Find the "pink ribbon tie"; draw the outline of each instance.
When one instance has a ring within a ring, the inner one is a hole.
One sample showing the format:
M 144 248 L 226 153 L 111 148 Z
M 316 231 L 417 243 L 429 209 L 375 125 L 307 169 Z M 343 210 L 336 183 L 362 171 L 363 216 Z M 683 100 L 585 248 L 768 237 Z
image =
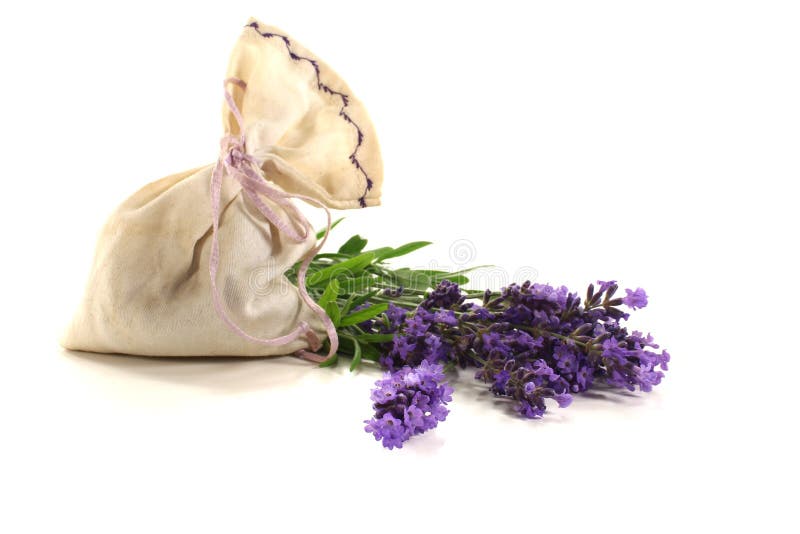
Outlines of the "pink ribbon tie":
M 290 194 L 270 185 L 263 175 L 260 161 L 247 152 L 242 115 L 228 89 L 228 84 L 232 83 L 244 90 L 247 83 L 237 78 L 228 78 L 223 83 L 225 99 L 239 126 L 240 136 L 226 135 L 221 140 L 221 154 L 213 171 L 211 181 L 212 241 L 209 267 L 213 303 L 217 314 L 231 330 L 243 338 L 268 346 L 283 346 L 305 336 L 312 351 L 321 349 L 320 339 L 307 322 L 302 321 L 288 334 L 274 338 L 262 338 L 251 335 L 238 326 L 227 314 L 216 284 L 220 256 L 218 234 L 221 212 L 220 205 L 222 181 L 225 174 L 237 180 L 240 184 L 244 194 L 264 217 L 281 232 L 297 243 L 305 242 L 314 231 L 309 222 L 290 199 L 300 199 L 325 210 L 327 217 L 327 230 L 321 241 L 304 256 L 297 275 L 298 287 L 302 299 L 322 321 L 330 342 L 330 349 L 326 357 L 304 350 L 296 351 L 297 355 L 316 362 L 322 362 L 334 355 L 338 348 L 338 336 L 334 325 L 326 313 L 309 295 L 306 288 L 306 275 L 310 263 L 323 246 L 331 228 L 331 215 L 327 207 L 315 199 L 302 195 Z M 288 220 L 281 217 L 263 200 L 262 195 L 281 208 Z

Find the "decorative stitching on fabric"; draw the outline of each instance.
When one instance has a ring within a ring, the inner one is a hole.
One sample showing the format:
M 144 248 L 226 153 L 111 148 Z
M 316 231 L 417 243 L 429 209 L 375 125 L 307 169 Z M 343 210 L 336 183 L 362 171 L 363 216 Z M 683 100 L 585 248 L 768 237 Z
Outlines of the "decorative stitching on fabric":
M 290 39 L 283 35 L 267 32 L 261 32 L 259 28 L 258 22 L 252 22 L 245 27 L 251 27 L 259 33 L 262 37 L 269 38 L 275 37 L 282 40 L 291 59 L 298 62 L 305 61 L 312 65 L 315 71 L 317 84 L 317 88 L 322 91 L 333 96 L 338 96 L 342 102 L 342 106 L 339 112 L 340 117 L 355 128 L 357 135 L 357 143 L 349 158 L 354 167 L 363 174 L 366 181 L 366 187 L 363 194 L 359 199 L 359 203 L 361 207 L 366 207 L 365 196 L 372 189 L 373 181 L 361 164 L 357 156 L 358 151 L 362 144 L 364 137 L 362 130 L 345 111 L 349 103 L 349 96 L 341 92 L 335 90 L 322 82 L 320 76 L 320 68 L 316 60 L 296 54 L 292 49 Z

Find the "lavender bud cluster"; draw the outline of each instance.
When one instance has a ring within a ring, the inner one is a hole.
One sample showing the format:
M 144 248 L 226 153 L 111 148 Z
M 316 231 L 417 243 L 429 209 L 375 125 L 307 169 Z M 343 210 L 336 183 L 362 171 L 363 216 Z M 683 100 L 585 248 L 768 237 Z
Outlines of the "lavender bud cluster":
M 394 372 L 386 372 L 381 380 L 377 381 L 371 395 L 374 404 L 375 416 L 366 422 L 365 430 L 370 433 L 387 448 L 402 448 L 404 442 L 414 435 L 420 434 L 437 426 L 439 421 L 444 421 L 449 411 L 445 405 L 452 400 L 452 387 L 446 383 L 442 366 L 424 361 L 415 368 L 406 366 Z
M 629 331 L 621 324 L 630 317 L 620 306 L 636 309 L 647 306 L 647 295 L 643 289 L 627 290 L 625 297 L 615 297 L 619 286 L 613 281 L 601 281 L 589 286 L 584 301 L 566 288 L 528 282 L 509 285 L 497 295 L 487 290 L 481 303 L 469 302 L 457 284 L 444 280 L 412 311 L 391 304 L 383 319 L 361 324 L 368 333 L 394 333 L 393 341 L 384 345 L 380 365 L 395 373 L 377 384 L 388 393 L 385 401 L 378 392 L 374 394 L 376 415 L 366 428 L 388 447 L 398 446 L 412 435 L 428 429 L 430 425 L 409 412 L 415 390 L 408 390 L 399 401 L 394 392 L 415 369 L 427 376 L 430 384 L 442 382 L 442 367 L 476 368 L 475 377 L 486 383 L 494 394 L 514 401 L 516 410 L 526 418 L 540 418 L 545 412 L 547 398 L 564 408 L 571 403 L 573 394 L 586 391 L 598 383 L 629 390 L 649 391 L 662 380 L 670 359 L 668 352 L 659 348 L 650 335 Z M 449 395 L 425 393 L 431 409 L 449 399 Z

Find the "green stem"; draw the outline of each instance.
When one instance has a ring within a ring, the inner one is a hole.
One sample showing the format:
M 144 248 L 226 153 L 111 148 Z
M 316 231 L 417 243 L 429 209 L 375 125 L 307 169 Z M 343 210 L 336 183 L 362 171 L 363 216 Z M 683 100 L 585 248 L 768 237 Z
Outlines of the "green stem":
M 487 366 L 488 362 L 475 354 L 471 354 L 469 357 L 481 363 L 484 367 Z
M 583 342 L 578 341 L 571 337 L 535 327 L 528 326 L 511 323 L 509 323 L 512 327 L 538 335 L 543 336 L 549 336 L 566 341 L 571 341 L 576 344 L 586 349 L 587 344 Z

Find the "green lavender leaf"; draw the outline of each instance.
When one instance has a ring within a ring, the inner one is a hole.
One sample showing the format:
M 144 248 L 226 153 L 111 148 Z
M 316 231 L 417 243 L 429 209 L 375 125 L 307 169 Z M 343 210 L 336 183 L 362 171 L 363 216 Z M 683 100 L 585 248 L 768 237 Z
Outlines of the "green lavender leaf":
M 316 239 L 319 240 L 324 236 L 326 232 L 326 228 L 323 228 L 318 231 L 316 235 Z M 344 217 L 338 219 L 331 224 L 331 230 L 333 230 L 343 219 L 344 221 Z
M 340 282 L 343 287 L 341 293 L 346 294 L 355 294 L 359 295 L 364 293 L 366 291 L 371 291 L 375 283 L 374 276 L 367 273 L 363 273 L 359 276 L 355 277 L 347 277 L 346 275 L 341 277 Z M 352 306 L 357 306 L 364 302 L 357 302 Z
M 355 339 L 353 339 L 354 348 L 354 352 L 352 360 L 350 367 L 350 372 L 353 372 L 360 364 L 362 356 L 362 351 L 360 343 Z
M 462 275 L 454 275 L 450 276 L 446 276 L 439 278 L 431 278 L 431 283 L 432 281 L 431 287 L 436 287 L 440 282 L 444 280 L 448 280 L 459 285 L 465 285 L 469 282 L 468 278 Z
M 386 251 L 381 251 L 381 255 L 376 255 L 376 262 L 382 262 L 388 259 L 403 256 L 431 244 L 431 242 L 423 241 L 418 241 L 416 242 L 411 242 L 396 248 Z
M 362 345 L 362 359 L 375 362 L 379 361 L 380 355 L 381 357 L 381 352 L 377 348 L 369 344 L 365 344 L 367 345 Z
M 427 290 L 432 285 L 432 279 L 422 271 L 417 271 L 405 268 L 401 268 L 387 273 L 390 283 L 395 286 L 399 286 L 402 285 L 403 287 L 418 290 Z
M 353 256 L 360 253 L 363 250 L 367 243 L 367 240 L 358 235 L 354 235 L 339 248 L 338 253 L 344 255 Z
M 322 306 L 327 315 L 329 316 L 334 325 L 338 328 L 341 320 L 341 310 L 338 305 L 336 298 L 334 297 L 333 299 L 328 301 L 324 306 Z M 334 280 L 332 282 L 335 288 L 338 288 L 338 281 Z
M 335 327 L 339 328 L 341 319 L 341 313 L 339 308 L 335 301 L 330 303 L 325 309 L 325 311 L 330 318 Z
M 453 277 L 462 275 L 469 272 L 479 269 L 484 268 L 491 267 L 491 265 L 480 265 L 457 271 L 449 272 L 445 271 L 425 270 L 421 270 L 419 271 L 429 275 L 436 280 L 439 281 L 446 279 L 454 281 Z
M 357 324 L 370 319 L 384 312 L 388 309 L 388 303 L 379 303 L 381 304 L 376 304 L 364 309 L 353 313 L 341 319 L 339 326 L 348 326 Z
M 318 303 L 324 310 L 332 302 L 334 302 L 338 296 L 340 288 L 339 283 L 337 279 L 332 279 L 328 284 L 325 289 L 322 295 L 318 301 Z
M 334 354 L 333 356 L 324 361 L 319 364 L 319 367 L 330 367 L 336 365 L 338 362 L 338 354 Z
M 355 307 L 353 303 L 357 297 L 357 293 L 351 293 L 341 308 L 341 312 L 345 317 L 349 313 L 352 308 Z
M 361 334 L 356 336 L 359 341 L 367 343 L 378 343 L 389 342 L 394 339 L 394 334 Z
M 351 257 L 345 254 L 337 253 L 320 253 L 315 256 L 315 262 L 323 259 L 340 260 L 345 260 Z
M 376 258 L 381 258 L 384 254 L 388 254 L 396 250 L 392 247 L 379 247 L 381 248 L 374 249 L 368 252 L 373 252 L 371 253 L 375 254 Z M 378 260 L 378 262 L 382 261 L 383 260 Z
M 307 278 L 308 285 L 318 285 L 327 281 L 334 277 L 342 276 L 351 277 L 363 271 L 365 267 L 371 264 L 375 258 L 373 254 L 368 252 L 330 266 L 325 267 L 315 272 Z
M 374 290 L 367 293 L 361 295 L 354 298 L 351 305 L 353 308 L 361 305 L 366 302 L 379 293 L 379 290 Z

